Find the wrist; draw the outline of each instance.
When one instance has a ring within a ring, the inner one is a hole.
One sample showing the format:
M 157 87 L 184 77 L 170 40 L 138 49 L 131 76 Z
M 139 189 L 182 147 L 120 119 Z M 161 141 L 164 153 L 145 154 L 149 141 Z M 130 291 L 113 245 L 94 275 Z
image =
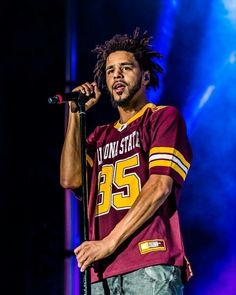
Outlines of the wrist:
M 109 249 L 109 252 L 112 253 L 116 250 L 119 245 L 115 238 L 111 236 L 113 235 L 110 234 L 103 239 L 103 240 L 105 244 L 106 244 Z

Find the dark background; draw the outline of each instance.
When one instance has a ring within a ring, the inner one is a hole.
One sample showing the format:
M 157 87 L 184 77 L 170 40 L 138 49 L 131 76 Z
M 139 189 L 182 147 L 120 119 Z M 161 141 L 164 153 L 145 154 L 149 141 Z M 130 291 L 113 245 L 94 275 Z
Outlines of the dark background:
M 3 50 L 1 57 L 1 105 L 0 109 L 1 131 L 1 149 L 0 202 L 1 234 L 1 257 L 0 294 L 63 294 L 64 201 L 64 192 L 59 183 L 59 156 L 63 140 L 64 128 L 64 107 L 50 108 L 46 99 L 53 93 L 64 91 L 65 83 L 65 1 L 43 1 L 37 2 L 24 0 L 5 3 L 1 12 L 2 16 L 1 33 L 1 46 Z
M 64 192 L 59 183 L 59 163 L 64 134 L 65 105 L 56 106 L 47 104 L 48 96 L 63 92 L 68 83 L 65 78 L 68 27 L 67 8 L 69 2 L 65 0 L 37 1 L 24 0 L 4 2 L 1 9 L 1 53 L 0 158 L 0 221 L 1 227 L 0 294 L 53 295 L 62 295 L 64 286 L 64 203 Z M 106 0 L 89 2 L 84 0 L 76 2 L 76 8 L 74 12 L 77 41 L 77 62 L 76 85 L 86 81 L 92 81 L 96 56 L 90 52 L 98 44 L 102 43 L 117 33 L 131 33 L 138 26 L 156 36 L 156 48 L 162 48 L 162 44 L 157 42 L 164 36 L 170 42 L 169 50 L 164 49 L 164 61 L 165 73 L 161 80 L 161 87 L 157 95 L 160 104 L 173 105 L 184 111 L 189 98 L 193 94 L 192 88 L 202 86 L 199 82 L 197 57 L 203 51 L 207 51 L 202 42 L 206 36 L 206 28 L 209 21 L 208 17 L 212 7 L 212 1 L 197 1 L 191 4 L 188 0 L 176 1 L 135 1 L 120 1 L 116 3 Z M 214 150 L 220 139 L 236 125 L 230 118 L 235 118 L 235 104 L 231 99 L 236 92 L 227 95 L 222 89 L 218 93 L 230 107 L 231 113 L 224 109 L 215 95 L 195 127 L 190 139 L 195 157 L 183 191 L 181 212 L 186 250 L 192 264 L 195 275 L 187 289 L 185 294 L 198 295 L 216 294 L 212 291 L 216 280 L 225 288 L 225 276 L 220 280 L 219 268 L 217 264 L 219 252 L 221 259 L 220 269 L 229 269 L 231 275 L 236 273 L 234 265 L 229 268 L 226 261 L 233 261 L 231 236 L 227 224 L 229 216 L 233 227 L 232 210 L 235 201 L 227 199 L 235 189 L 229 176 L 235 175 L 235 168 L 227 166 L 228 159 L 224 158 L 229 151 L 233 152 L 234 136 L 228 136 L 231 146 L 222 148 L 218 155 Z M 108 96 L 103 92 L 103 97 L 95 108 L 87 113 L 87 128 L 88 134 L 95 126 L 117 119 L 117 112 L 111 107 Z M 227 128 L 210 124 L 227 113 Z M 229 172 L 222 181 L 222 175 L 217 174 L 219 154 L 224 164 L 222 169 Z M 178 8 L 174 14 L 168 14 L 169 3 L 178 3 Z M 174 17 L 173 34 L 169 36 L 168 23 Z M 232 72 L 227 71 L 227 78 L 231 85 L 235 85 Z M 202 78 L 205 82 L 213 71 L 206 69 Z M 217 294 L 236 294 L 230 287 L 223 293 L 219 289 Z M 216 60 L 223 61 L 222 49 Z M 225 80 L 223 88 L 229 90 L 229 84 Z M 165 26 L 160 25 L 160 18 L 165 20 Z M 212 65 L 213 59 L 209 58 L 206 64 Z M 231 40 L 227 37 L 227 47 Z M 222 208 L 222 195 L 225 202 Z M 226 182 L 228 190 L 224 190 Z M 221 30 L 217 36 L 222 36 Z M 220 49 L 221 43 L 217 42 Z

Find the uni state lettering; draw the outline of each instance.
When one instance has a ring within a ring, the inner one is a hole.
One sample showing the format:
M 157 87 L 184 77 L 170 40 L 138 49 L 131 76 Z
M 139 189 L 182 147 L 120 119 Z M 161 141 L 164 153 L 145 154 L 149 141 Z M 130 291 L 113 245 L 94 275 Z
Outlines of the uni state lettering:
M 132 150 L 137 147 L 140 148 L 140 144 L 139 133 L 138 131 L 134 131 L 134 132 L 124 137 L 120 140 L 108 143 L 105 146 L 97 148 L 97 154 L 98 164 L 100 165 L 102 164 L 104 160 L 114 158 L 119 155 L 125 154 L 126 153 Z

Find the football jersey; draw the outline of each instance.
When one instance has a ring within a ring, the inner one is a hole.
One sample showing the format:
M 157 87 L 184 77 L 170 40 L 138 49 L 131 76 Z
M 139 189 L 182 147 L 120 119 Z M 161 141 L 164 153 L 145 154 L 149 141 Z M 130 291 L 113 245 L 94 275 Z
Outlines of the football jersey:
M 90 240 L 100 240 L 107 236 L 132 206 L 143 186 L 152 174 L 167 175 L 173 178 L 173 187 L 169 196 L 152 217 L 148 220 L 111 255 L 103 260 L 97 261 L 91 269 L 91 281 L 95 282 L 105 278 L 133 271 L 143 267 L 160 264 L 167 264 L 185 267 L 187 279 L 193 274 L 185 255 L 178 214 L 178 204 L 182 185 L 185 179 L 190 166 L 192 155 L 186 131 L 185 123 L 181 114 L 176 108 L 169 106 L 157 106 L 149 102 L 137 113 L 124 124 L 117 122 L 102 126 L 98 126 L 87 139 L 87 151 L 89 162 L 92 167 L 92 174 L 90 184 L 89 211 L 89 234 Z

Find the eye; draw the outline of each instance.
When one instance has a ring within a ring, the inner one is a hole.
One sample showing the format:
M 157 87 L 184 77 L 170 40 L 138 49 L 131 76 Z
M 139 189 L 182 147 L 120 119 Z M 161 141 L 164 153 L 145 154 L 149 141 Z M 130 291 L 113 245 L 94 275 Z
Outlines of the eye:
M 107 75 L 108 75 L 112 74 L 114 71 L 114 69 L 109 69 L 106 71 Z
M 125 71 L 128 71 L 132 69 L 132 67 L 127 65 L 123 66 L 120 68 Z

